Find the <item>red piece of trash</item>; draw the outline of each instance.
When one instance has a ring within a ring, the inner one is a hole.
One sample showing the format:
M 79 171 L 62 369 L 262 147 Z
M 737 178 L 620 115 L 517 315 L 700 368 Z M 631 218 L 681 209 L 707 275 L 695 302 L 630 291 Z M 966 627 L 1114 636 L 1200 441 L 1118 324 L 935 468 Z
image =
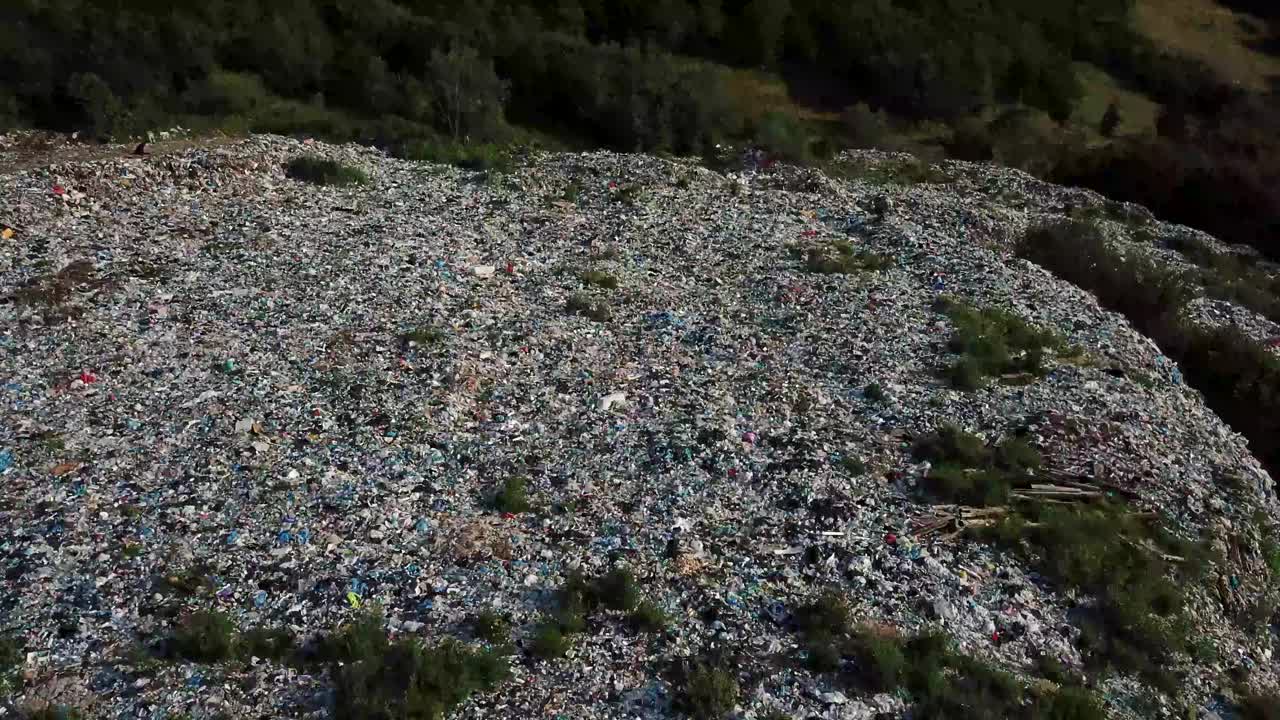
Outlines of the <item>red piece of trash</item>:
M 998 631 L 996 631 L 992 633 L 992 639 L 993 643 L 999 644 L 1000 636 Z
M 885 540 L 886 544 L 894 545 L 897 541 L 897 536 L 893 533 L 886 533 Z
M 615 181 L 610 181 L 607 187 L 612 190 L 617 188 L 617 182 Z
M 513 263 L 509 262 L 506 265 L 505 270 L 507 274 L 514 274 L 514 267 Z
M 55 185 L 51 188 L 54 195 L 60 196 L 65 195 L 66 191 L 64 187 L 60 185 Z
M 808 229 L 803 231 L 803 236 L 808 237 L 813 237 L 817 235 L 817 230 L 812 229 Z
M 505 512 L 501 514 L 504 519 L 513 519 L 516 517 L 514 513 L 510 512 Z
M 91 373 L 87 371 L 83 371 L 78 378 L 85 384 L 91 384 L 97 381 L 96 376 Z

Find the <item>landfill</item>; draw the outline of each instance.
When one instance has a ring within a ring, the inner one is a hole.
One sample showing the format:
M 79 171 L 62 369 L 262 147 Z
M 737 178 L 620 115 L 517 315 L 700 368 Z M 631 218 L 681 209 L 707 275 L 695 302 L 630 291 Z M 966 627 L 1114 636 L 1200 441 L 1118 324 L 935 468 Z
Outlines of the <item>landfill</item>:
M 458 718 L 680 718 L 667 666 L 715 650 L 730 652 L 741 691 L 734 717 L 850 718 L 903 717 L 910 705 L 896 693 L 859 695 L 798 663 L 793 611 L 832 587 L 845 595 L 855 616 L 910 632 L 941 626 L 961 651 L 1021 673 L 1042 653 L 1078 667 L 1072 597 L 1040 579 L 1022 557 L 992 543 L 916 532 L 937 510 L 918 490 L 929 465 L 912 457 L 912 440 L 948 422 L 993 442 L 1021 427 L 1057 472 L 1107 478 L 1182 537 L 1249 535 L 1257 518 L 1278 518 L 1273 480 L 1156 345 L 1086 292 L 1015 256 L 1012 246 L 1030 225 L 1104 202 L 1092 192 L 1048 185 L 1016 170 L 946 161 L 947 182 L 884 183 L 784 165 L 720 172 L 692 160 L 609 153 L 523 153 L 508 173 L 398 160 L 374 149 L 267 136 L 134 153 L 124 145 L 79 158 L 70 144 L 33 163 L 16 135 L 0 141 L 0 527 L 0 630 L 21 640 L 19 673 L 0 718 L 59 704 L 98 718 L 327 717 L 332 689 L 323 671 L 268 661 L 216 664 L 150 658 L 144 650 L 188 612 L 218 609 L 242 627 L 284 626 L 300 636 L 326 632 L 377 606 L 392 636 L 471 638 L 470 617 L 487 607 L 513 626 L 512 679 L 458 707 Z M 1225 610 L 1265 594 L 1257 558 L 1242 558 L 1189 592 L 1188 611 L 1220 653 L 1212 664 L 1181 657 L 1176 670 L 1197 717 L 1217 717 L 1226 672 L 1244 669 L 1255 688 L 1277 686 L 1276 634 L 1242 629 Z M 1088 362 L 1057 360 L 1034 383 L 993 381 L 970 393 L 947 385 L 949 320 L 934 307 L 940 295 L 1010 312 L 1087 352 Z M 671 618 L 665 633 L 638 634 L 613 617 L 596 618 L 562 659 L 536 659 L 520 649 L 572 571 L 595 575 L 619 565 L 633 570 L 644 595 Z M 796 249 L 840 243 L 887 258 L 886 267 L 847 274 L 809 272 Z M 1135 679 L 1113 673 L 1096 688 L 1113 717 L 1187 717 L 1175 704 L 1142 705 Z M 287 177 L 286 163 L 302 155 L 338 160 L 368 175 L 361 185 L 320 186 Z M 1247 323 L 1261 337 L 1280 333 L 1246 308 L 1208 300 L 1189 310 L 1206 322 Z M 527 482 L 530 511 L 496 512 L 492 495 L 513 477 Z M 848 163 L 899 163 L 894 155 L 861 150 L 844 155 Z M 173 579 L 199 576 L 199 591 Z

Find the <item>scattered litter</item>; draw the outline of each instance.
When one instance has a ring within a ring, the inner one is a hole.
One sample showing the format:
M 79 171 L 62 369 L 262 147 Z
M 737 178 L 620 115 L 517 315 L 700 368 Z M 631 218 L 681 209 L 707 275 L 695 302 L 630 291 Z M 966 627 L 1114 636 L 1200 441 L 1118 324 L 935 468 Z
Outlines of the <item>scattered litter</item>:
M 326 677 L 270 661 L 216 668 L 165 662 L 146 670 L 130 648 L 162 641 L 176 619 L 202 609 L 226 613 L 240 630 L 281 626 L 310 637 L 380 607 L 393 633 L 470 639 L 473 615 L 493 608 L 527 647 L 567 577 L 624 567 L 671 624 L 657 640 L 602 614 L 562 660 L 514 664 L 518 679 L 469 702 L 465 717 L 668 717 L 671 699 L 662 674 L 676 660 L 731 649 L 745 713 L 776 706 L 794 717 L 904 713 L 901 697 L 847 695 L 804 667 L 786 617 L 829 586 L 843 589 L 856 617 L 910 633 L 941 619 L 958 648 L 1019 670 L 1043 655 L 1077 667 L 1071 603 L 1007 553 L 961 533 L 992 518 L 925 502 L 911 441 L 948 421 L 988 439 L 1019 433 L 1053 465 L 1019 499 L 1136 498 L 1186 537 L 1275 508 L 1266 473 L 1151 343 L 1085 293 L 1013 258 L 1006 242 L 1040 214 L 1089 195 L 994 167 L 948 164 L 952 185 L 888 186 L 834 179 L 780 163 L 723 176 L 690 162 L 608 153 L 540 154 L 505 176 L 391 159 L 371 149 L 257 136 L 236 143 L 51 165 L 1 176 L 0 207 L 23 234 L 0 258 L 0 334 L 0 524 L 0 625 L 22 635 L 30 678 L 76 677 L 100 699 L 94 717 L 313 716 L 329 689 Z M 1087 350 L 1094 362 L 1047 359 L 1043 378 L 998 378 L 968 394 L 939 383 L 952 326 L 933 306 L 943 292 L 977 306 L 998 306 Z M 1197 619 L 1226 651 L 1275 681 L 1262 639 L 1231 628 L 1215 589 L 1196 599 Z M 364 186 L 324 187 L 284 180 L 285 162 L 305 152 L 359 167 L 371 178 Z M 835 243 L 891 261 L 846 273 L 810 273 L 792 244 Z M 1202 702 L 1217 685 L 1207 669 L 1184 667 L 1186 692 Z M 495 492 L 517 477 L 527 490 L 528 509 L 493 506 Z M 1244 598 L 1266 570 L 1241 566 L 1224 591 Z M 616 288 L 582 283 L 588 270 L 617 277 Z M 1044 210 L 1010 209 L 997 200 L 1016 194 Z M 1228 496 L 1218 488 L 1228 474 L 1250 480 Z M 575 202 L 560 202 L 570 181 L 582 188 Z M 568 312 L 578 296 L 593 312 Z

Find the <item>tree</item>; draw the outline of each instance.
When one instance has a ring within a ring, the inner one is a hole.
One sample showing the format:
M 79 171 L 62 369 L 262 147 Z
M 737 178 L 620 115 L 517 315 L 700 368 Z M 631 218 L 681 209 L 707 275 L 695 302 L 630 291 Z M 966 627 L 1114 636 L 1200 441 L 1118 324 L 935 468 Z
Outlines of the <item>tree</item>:
M 872 111 L 866 102 L 861 102 L 846 109 L 842 118 L 852 146 L 858 148 L 873 148 L 880 147 L 888 131 L 888 126 L 883 112 Z
M 762 65 L 771 66 L 776 62 L 781 52 L 785 36 L 786 23 L 791 11 L 790 0 L 751 0 L 743 10 L 743 40 L 750 45 L 744 49 L 747 58 Z
M 92 72 L 73 75 L 68 82 L 68 94 L 76 100 L 88 124 L 88 132 L 97 139 L 105 139 L 123 131 L 128 118 L 127 111 L 119 99 L 103 79 Z
M 1156 124 L 1157 134 L 1161 137 L 1174 140 L 1184 140 L 1188 137 L 1189 127 L 1187 115 L 1183 109 L 1175 105 L 1165 105 L 1160 111 L 1157 117 Z
M 454 45 L 448 52 L 432 51 L 428 72 L 436 91 L 437 109 L 437 124 L 444 127 L 456 141 L 472 135 L 488 138 L 494 137 L 503 125 L 503 107 L 507 92 L 506 84 L 496 75 L 491 60 L 481 58 L 473 48 L 463 45 Z
M 1104 114 L 1101 119 L 1099 129 L 1100 134 L 1108 138 L 1113 137 L 1121 121 L 1120 113 L 1116 102 L 1112 101 L 1108 106 Z

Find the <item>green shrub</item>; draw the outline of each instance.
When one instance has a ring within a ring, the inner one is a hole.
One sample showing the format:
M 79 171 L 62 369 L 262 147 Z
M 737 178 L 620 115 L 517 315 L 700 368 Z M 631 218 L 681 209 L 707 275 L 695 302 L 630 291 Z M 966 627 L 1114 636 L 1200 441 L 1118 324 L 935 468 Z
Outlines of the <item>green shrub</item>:
M 877 383 L 872 382 L 864 388 L 864 397 L 871 402 L 882 402 L 887 399 L 887 395 L 882 387 Z
M 566 303 L 566 313 L 583 316 L 596 322 L 605 322 L 612 318 L 612 313 L 608 305 L 603 301 L 594 301 L 584 293 L 574 293 Z
M 596 286 L 608 289 L 617 289 L 619 285 L 618 279 L 609 273 L 593 270 L 583 272 L 579 277 L 584 284 Z
M 812 158 L 808 134 L 799 120 L 788 114 L 781 112 L 770 112 L 760 120 L 755 132 L 755 142 L 771 154 L 786 161 L 803 164 L 808 163 Z
M 1031 229 L 1019 246 L 1019 255 L 1043 266 L 1060 277 L 1094 293 L 1103 307 L 1123 314 L 1137 328 L 1154 339 L 1166 354 L 1178 361 L 1187 383 L 1202 392 L 1209 407 L 1248 439 L 1255 455 L 1274 473 L 1280 464 L 1280 360 L 1239 330 L 1228 326 L 1209 329 L 1183 324 L 1177 315 L 1193 295 L 1192 287 L 1183 274 L 1156 265 L 1152 260 L 1136 254 L 1122 255 L 1108 245 L 1098 229 L 1084 222 L 1063 222 Z
M 361 613 L 339 630 L 320 638 L 312 652 L 312 659 L 324 662 L 354 662 L 377 657 L 385 653 L 389 646 L 384 617 L 377 610 L 370 610 Z
M 867 472 L 867 468 L 864 462 L 858 458 L 850 456 L 845 456 L 840 459 L 840 464 L 846 471 L 855 476 L 859 476 Z
M 1187 259 L 1201 268 L 1197 278 L 1206 295 L 1245 306 L 1274 321 L 1280 322 L 1280 275 L 1273 275 L 1263 268 L 1257 267 L 1253 258 L 1241 256 L 1231 252 L 1218 252 L 1197 236 L 1186 234 L 1176 234 L 1166 239 L 1168 245 L 1183 254 Z
M 444 331 L 435 327 L 422 327 L 412 329 L 402 334 L 401 339 L 403 343 L 424 347 L 434 345 L 442 341 L 446 336 Z
M 0 695 L 6 695 L 17 688 L 19 679 L 19 672 L 24 661 L 23 644 L 18 637 L 6 633 L 0 635 Z
M 856 249 L 851 242 L 844 241 L 834 241 L 806 248 L 796 247 L 792 248 L 792 254 L 802 258 L 804 267 L 809 272 L 820 274 L 851 274 L 865 271 L 874 273 L 892 265 L 892 260 L 885 256 L 870 252 Z
M 860 180 L 875 185 L 896 185 L 945 184 L 953 182 L 955 178 L 946 172 L 919 158 L 895 158 L 884 159 L 866 159 L 846 160 L 830 163 L 824 168 L 827 174 L 834 177 L 850 180 Z
M 1019 255 L 1048 269 L 1062 278 L 1096 294 L 1102 305 L 1123 314 L 1143 332 L 1153 335 L 1167 327 L 1180 308 L 1193 297 L 1192 286 L 1183 274 L 1156 265 L 1154 261 L 1140 254 L 1122 255 L 1110 247 L 1099 228 L 1092 223 L 1072 220 L 1053 223 L 1032 228 L 1020 243 L 1018 250 Z
M 23 716 L 23 720 L 82 720 L 86 717 L 80 709 L 63 705 L 55 705 L 51 704 L 43 707 L 38 710 L 28 713 Z
M 286 628 L 268 628 L 258 627 L 242 634 L 236 639 L 235 647 L 236 655 L 244 661 L 254 657 L 270 660 L 281 660 L 290 656 L 296 650 L 296 640 L 293 634 Z
M 912 452 L 916 460 L 929 460 L 932 465 L 922 485 L 929 494 L 943 501 L 978 506 L 1004 505 L 1012 489 L 1029 481 L 1034 471 L 1040 469 L 1040 453 L 1025 441 L 1017 438 L 1007 438 L 993 448 L 984 444 L 981 439 L 952 425 L 943 423 L 934 433 L 918 438 Z
M 269 104 L 271 97 L 260 77 L 250 73 L 242 73 L 213 69 L 203 82 L 191 88 L 184 96 L 184 101 L 190 109 L 198 113 L 211 115 L 252 116 L 265 109 Z
M 983 467 L 991 462 L 991 453 L 981 438 L 965 431 L 950 423 L 943 423 L 935 432 L 917 439 L 913 447 L 913 456 L 918 460 L 928 460 L 936 464 L 945 464 L 963 467 Z
M 631 183 L 620 187 L 612 194 L 612 201 L 633 206 L 638 205 L 643 196 L 643 189 L 639 184 Z
M 523 477 L 516 476 L 506 479 L 503 484 L 493 495 L 491 499 L 491 506 L 496 510 L 506 513 L 520 513 L 528 511 L 531 506 L 528 499 L 527 483 Z
M 516 167 L 515 158 L 511 148 L 493 143 L 474 143 L 470 144 L 441 139 L 419 139 L 402 144 L 396 150 L 395 154 L 403 159 L 451 165 L 474 171 L 510 174 Z
M 628 616 L 628 624 L 635 630 L 641 632 L 657 633 L 665 630 L 670 622 L 668 616 L 658 605 L 646 600 L 638 603 Z
M 312 156 L 301 156 L 293 159 L 287 164 L 286 173 L 289 178 L 324 186 L 340 186 L 366 184 L 369 177 L 360 169 L 342 164 L 336 161 Z
M 737 703 L 740 690 L 736 679 L 728 671 L 699 664 L 690 671 L 680 691 L 681 704 L 690 715 L 697 720 L 720 720 L 732 712 Z
M 1163 683 L 1164 669 L 1174 653 L 1188 649 L 1187 620 L 1182 614 L 1184 592 L 1175 575 L 1184 583 L 1196 579 L 1206 565 L 1207 551 L 1200 545 L 1180 541 L 1121 508 L 1109 505 L 1078 508 L 1033 504 L 1025 517 L 1012 517 L 996 528 L 993 536 L 1012 543 L 1047 578 L 1077 592 L 1095 596 L 1097 605 L 1078 614 L 1081 630 L 1080 645 L 1087 662 L 1096 669 L 1110 665 Z M 1153 548 L 1187 559 L 1177 566 L 1163 559 Z
M 576 204 L 579 200 L 583 189 L 581 183 L 575 179 L 569 182 L 562 194 L 561 198 L 563 201 Z
M 1239 714 L 1240 720 L 1280 720 L 1280 694 L 1262 694 L 1254 693 L 1246 696 L 1240 703 Z
M 510 640 L 510 627 L 506 620 L 494 610 L 486 609 L 477 615 L 473 624 L 476 637 L 497 645 L 504 645 Z
M 948 349 L 961 357 L 946 373 L 954 386 L 964 389 L 977 389 L 983 377 L 1017 373 L 1042 374 L 1044 370 L 1042 366 L 1045 349 L 1060 349 L 1063 345 L 1061 338 L 1048 331 L 1035 329 L 1016 316 L 1002 310 L 991 308 L 977 308 L 952 299 L 941 298 L 936 307 L 951 319 L 955 329 L 948 343 Z
M 175 656 L 188 660 L 199 662 L 218 662 L 230 659 L 235 649 L 236 635 L 235 623 L 223 613 L 208 611 L 197 611 L 182 619 L 170 637 L 170 649 Z
M 884 111 L 872 111 L 866 103 L 858 103 L 845 109 L 842 118 L 845 131 L 849 139 L 851 148 L 876 148 L 882 145 L 889 133 L 889 127 Z
M 842 658 L 845 639 L 849 629 L 850 612 L 847 604 L 838 592 L 832 590 L 823 593 L 813 602 L 798 609 L 794 617 L 804 639 L 803 646 L 808 667 L 815 672 L 831 672 L 838 669 Z
M 563 657 L 568 651 L 572 644 L 570 639 L 563 632 L 558 621 L 542 623 L 538 626 L 531 640 L 530 649 L 535 656 L 545 659 Z
M 640 603 L 639 590 L 632 572 L 626 569 L 617 568 L 598 578 L 594 582 L 590 590 L 590 595 L 596 603 L 613 610 L 624 611 L 633 610 Z
M 850 610 L 839 593 L 829 590 L 811 603 L 800 607 L 794 615 L 808 667 L 815 672 L 839 672 L 838 677 L 863 691 L 908 694 L 915 702 L 909 713 L 916 718 L 1026 718 L 1030 720 L 1101 720 L 1104 716 L 1094 697 L 1079 687 L 1065 686 L 1051 695 L 1038 695 L 1009 673 L 953 651 L 949 639 L 937 632 L 926 632 L 906 639 L 881 627 L 851 628 Z M 1058 673 L 1059 680 L 1065 680 L 1065 674 Z
M 907 660 L 902 642 L 899 638 L 885 636 L 874 631 L 862 630 L 854 635 L 849 648 L 853 661 L 853 673 L 858 683 L 876 691 L 889 691 L 901 685 L 907 667 Z
M 509 676 L 510 671 L 506 659 L 493 650 L 475 650 L 451 637 L 429 647 L 415 639 L 405 639 L 386 645 L 380 653 L 337 666 L 333 670 L 334 694 L 334 717 L 338 720 L 354 720 L 406 718 L 440 719 L 473 694 L 494 689 Z

